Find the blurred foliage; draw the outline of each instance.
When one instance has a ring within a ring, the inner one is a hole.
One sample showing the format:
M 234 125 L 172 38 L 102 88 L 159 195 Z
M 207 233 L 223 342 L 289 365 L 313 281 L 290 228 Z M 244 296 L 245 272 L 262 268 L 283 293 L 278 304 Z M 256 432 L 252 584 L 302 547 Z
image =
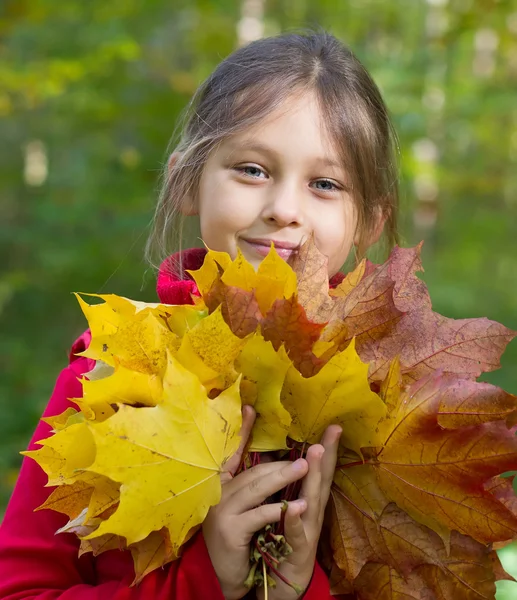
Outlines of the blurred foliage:
M 4 0 L 0 9 L 0 405 L 0 507 L 6 503 L 20 464 L 19 450 L 25 447 L 49 396 L 55 376 L 67 359 L 66 350 L 86 326 L 71 291 L 105 291 L 153 301 L 154 273 L 143 263 L 142 252 L 156 196 L 159 172 L 175 122 L 197 86 L 236 45 L 245 0 L 117 0 L 105 1 Z M 323 26 L 351 46 L 376 79 L 390 108 L 400 137 L 403 243 L 412 244 L 424 239 L 425 277 L 437 311 L 454 318 L 487 316 L 517 330 L 517 101 L 517 0 L 264 0 L 263 35 L 304 27 Z M 517 394 L 517 344 L 511 343 L 500 370 L 484 378 Z M 498 598 L 509 598 L 517 584 L 503 583 Z

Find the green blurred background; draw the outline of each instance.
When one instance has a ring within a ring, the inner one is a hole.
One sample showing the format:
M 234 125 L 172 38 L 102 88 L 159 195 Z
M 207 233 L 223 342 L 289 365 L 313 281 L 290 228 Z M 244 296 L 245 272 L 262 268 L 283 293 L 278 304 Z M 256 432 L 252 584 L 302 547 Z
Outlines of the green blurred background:
M 109 292 L 154 301 L 154 274 L 143 261 L 142 253 L 156 196 L 159 172 L 176 119 L 196 88 L 222 58 L 247 40 L 301 27 L 324 27 L 349 44 L 380 84 L 400 136 L 403 241 L 407 246 L 424 239 L 425 276 L 437 311 L 454 318 L 486 316 L 517 328 L 517 0 L 145 0 L 2 0 L 0 16 L 0 515 L 10 494 L 21 461 L 18 452 L 25 447 L 50 394 L 57 372 L 66 364 L 68 347 L 86 325 L 71 291 Z M 504 356 L 502 369 L 484 378 L 517 394 L 517 342 L 512 343 Z M 501 552 L 505 566 L 517 576 L 517 554 L 511 548 Z M 499 583 L 499 599 L 517 597 L 517 583 Z

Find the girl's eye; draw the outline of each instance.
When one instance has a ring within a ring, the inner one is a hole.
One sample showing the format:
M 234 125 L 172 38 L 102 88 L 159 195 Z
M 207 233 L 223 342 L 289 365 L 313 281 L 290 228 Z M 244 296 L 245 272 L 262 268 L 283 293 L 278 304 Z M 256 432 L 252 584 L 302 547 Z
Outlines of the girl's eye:
M 257 179 L 261 173 L 265 175 L 265 172 L 260 168 L 256 166 L 251 165 L 245 166 L 240 166 L 234 167 L 234 170 L 248 177 Z
M 263 174 L 266 178 L 268 177 L 264 170 L 257 166 L 253 165 L 245 165 L 241 166 L 237 166 L 232 168 L 238 172 L 247 177 L 255 179 L 261 179 L 260 175 Z M 317 187 L 318 191 L 329 192 L 338 191 L 342 189 L 336 184 L 332 181 L 328 179 L 319 179 L 313 183 L 319 184 L 323 184 L 323 187 Z
M 319 183 L 324 184 L 325 187 L 316 188 L 320 191 L 329 192 L 336 191 L 340 189 L 333 181 L 326 179 L 320 179 L 315 182 L 315 184 Z

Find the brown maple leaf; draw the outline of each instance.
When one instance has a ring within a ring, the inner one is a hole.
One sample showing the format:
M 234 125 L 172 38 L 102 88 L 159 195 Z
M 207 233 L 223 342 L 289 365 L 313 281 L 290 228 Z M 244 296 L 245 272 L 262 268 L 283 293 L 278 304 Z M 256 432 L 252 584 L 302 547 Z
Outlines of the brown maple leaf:
M 305 378 L 316 374 L 326 361 L 320 359 L 313 354 L 312 349 L 315 343 L 319 338 L 324 325 L 312 322 L 307 317 L 304 309 L 294 295 L 289 299 L 276 301 L 261 322 L 261 329 L 264 339 L 271 342 L 277 352 L 281 345 L 284 345 L 288 355 L 294 365 Z
M 517 468 L 517 438 L 512 430 L 508 429 L 505 422 L 506 413 L 493 412 L 493 420 L 488 421 L 494 394 L 504 398 L 502 404 L 517 406 L 517 398 L 486 384 L 461 381 L 454 377 L 438 373 L 418 381 L 400 396 L 399 403 L 387 423 L 388 431 L 382 449 L 373 452 L 370 463 L 375 469 L 375 475 L 380 487 L 389 499 L 394 501 L 415 519 L 445 536 L 451 528 L 468 535 L 485 544 L 514 538 L 517 534 L 517 513 L 503 503 L 485 487 L 486 482 L 497 475 Z M 451 419 L 451 409 L 458 403 L 458 390 L 467 385 L 470 407 L 462 422 L 460 412 Z M 442 420 L 448 425 L 449 429 L 440 424 Z
M 386 334 L 376 337 L 364 338 L 357 348 L 362 359 L 370 363 L 370 381 L 380 382 L 385 377 L 393 357 L 399 356 L 404 382 L 411 383 L 439 369 L 449 373 L 454 373 L 464 378 L 475 379 L 482 373 L 499 368 L 501 356 L 506 346 L 517 334 L 499 323 L 483 318 L 456 320 L 444 317 L 432 311 L 431 302 L 425 283 L 416 276 L 417 271 L 423 271 L 420 259 L 421 245 L 407 249 L 395 247 L 386 263 L 376 266 L 373 272 L 385 270 L 394 283 L 393 300 L 396 308 L 405 313 Z
M 494 597 L 494 580 L 508 578 L 489 544 L 502 547 L 517 537 L 517 498 L 513 490 L 513 477 L 499 477 L 502 472 L 517 470 L 517 440 L 514 429 L 506 426 L 517 410 L 517 398 L 490 384 L 476 382 L 437 372 L 405 388 L 401 385 L 400 364 L 395 360 L 379 392 L 388 407 L 388 417 L 380 426 L 385 438 L 380 448 L 363 449 L 364 461 L 346 449 L 341 449 L 330 500 L 327 525 L 336 567 L 334 578 L 339 582 L 341 577 L 354 586 L 358 598 L 394 600 L 400 598 L 455 600 Z
M 329 291 L 329 282 L 327 270 L 328 259 L 318 251 L 312 239 L 309 239 L 294 256 L 291 263 L 298 280 L 298 299 L 310 321 L 328 324 L 321 336 L 322 341 L 335 342 L 336 350 L 343 349 L 352 338 L 356 336 L 356 345 L 361 346 L 363 336 L 377 339 L 387 334 L 393 323 L 401 317 L 402 313 L 395 305 L 393 292 L 395 283 L 390 274 L 388 263 L 365 274 L 366 263 L 361 263 L 356 270 L 352 271 L 337 288 Z
M 360 600 L 398 600 L 402 599 L 421 600 L 493 600 L 495 595 L 495 578 L 490 550 L 484 546 L 467 537 L 453 532 L 450 553 L 446 553 L 442 547 L 440 564 L 425 564 L 417 567 L 404 577 L 389 565 L 378 563 L 367 563 L 354 583 Z M 434 542 L 439 542 L 436 535 Z
M 409 312 L 397 323 L 389 335 L 361 346 L 360 357 L 371 364 L 369 376 L 372 381 L 380 381 L 385 377 L 391 361 L 395 356 L 399 356 L 404 381 L 409 384 L 439 369 L 465 378 L 476 379 L 481 373 L 494 370 L 500 367 L 500 358 L 506 346 L 517 334 L 500 324 L 485 318 L 455 320 L 444 317 L 427 309 L 419 309 Z

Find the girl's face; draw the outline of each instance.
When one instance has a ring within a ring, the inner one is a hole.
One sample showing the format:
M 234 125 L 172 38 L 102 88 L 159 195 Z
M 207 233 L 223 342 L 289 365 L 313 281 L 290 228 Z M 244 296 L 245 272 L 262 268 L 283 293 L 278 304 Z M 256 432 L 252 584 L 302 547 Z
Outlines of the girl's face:
M 312 233 L 318 249 L 329 258 L 328 268 L 330 278 L 341 268 L 354 242 L 357 220 L 355 206 L 350 191 L 347 173 L 341 165 L 338 155 L 328 142 L 323 131 L 316 99 L 311 93 L 293 97 L 261 123 L 227 140 L 212 152 L 206 164 L 201 178 L 197 204 L 193 210 L 199 214 L 202 239 L 208 248 L 229 253 L 234 259 L 239 248 L 247 260 L 256 268 L 268 252 L 272 241 L 280 256 L 286 260 Z

